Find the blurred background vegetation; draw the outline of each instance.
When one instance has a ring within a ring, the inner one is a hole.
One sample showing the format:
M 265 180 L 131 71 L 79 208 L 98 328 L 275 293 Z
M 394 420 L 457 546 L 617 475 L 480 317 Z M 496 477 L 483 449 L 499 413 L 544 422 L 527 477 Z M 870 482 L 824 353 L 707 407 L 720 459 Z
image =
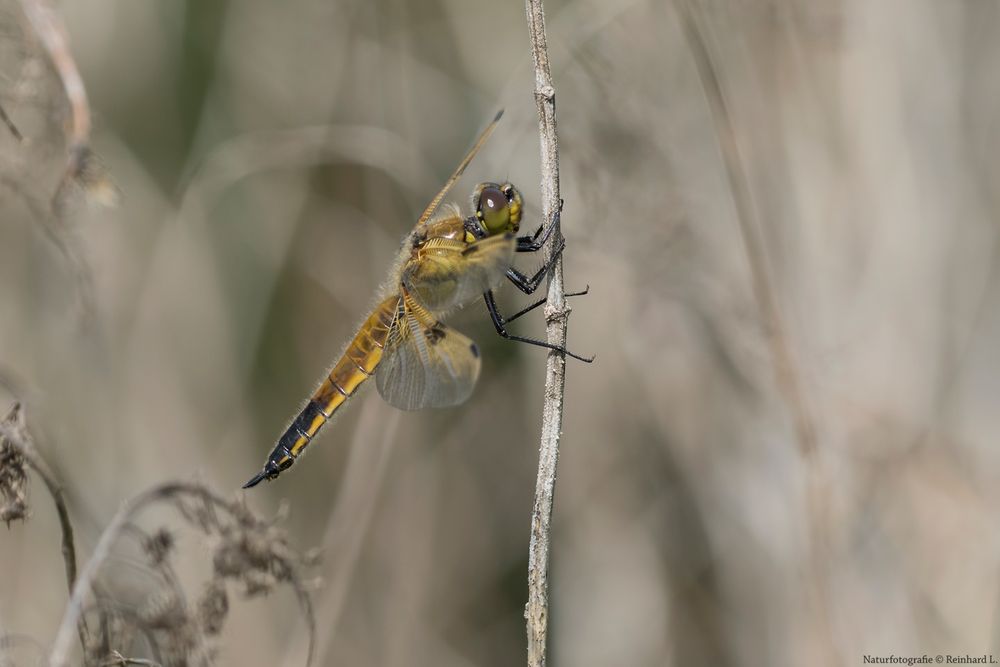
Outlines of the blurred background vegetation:
M 690 19 L 725 99 L 725 118 L 714 111 L 677 4 L 647 0 L 546 2 L 561 146 L 567 288 L 592 290 L 573 302 L 569 346 L 599 359 L 591 366 L 570 362 L 554 529 L 550 662 L 557 665 L 860 665 L 863 654 L 1000 653 L 998 626 L 1000 527 L 1000 295 L 999 4 L 969 0 L 695 2 Z M 507 108 L 501 126 L 453 194 L 462 204 L 476 181 L 510 178 L 526 192 L 528 229 L 538 223 L 538 140 L 527 32 L 521 3 L 380 0 L 94 1 L 58 5 L 93 108 L 92 146 L 122 194 L 114 209 L 80 198 L 60 217 L 48 213 L 66 163 L 68 105 L 51 64 L 15 0 L 0 1 L 0 103 L 25 139 L 0 128 L 0 411 L 20 399 L 41 452 L 63 482 L 84 559 L 121 501 L 166 478 L 198 479 L 229 496 L 253 473 L 366 312 L 405 232 L 495 110 Z M 509 665 L 523 662 L 528 536 L 539 432 L 544 353 L 497 339 L 480 303 L 452 319 L 485 350 L 481 381 L 468 405 L 447 410 L 400 414 L 369 390 L 352 404 L 292 471 L 246 495 L 252 509 L 271 516 L 285 499 L 290 543 L 324 549 L 315 592 L 319 665 Z M 49 643 L 66 603 L 56 517 L 35 479 L 30 522 L 12 524 L 0 537 L 0 629 Z M 306 632 L 290 591 L 235 605 L 217 644 L 219 665 L 302 664 Z M 780 327 L 762 310 L 720 140 L 736 143 Z M 196 533 L 178 532 L 181 576 L 197 578 L 209 553 Z M 798 385 L 790 395 L 772 351 L 780 333 Z M 507 289 L 500 300 L 513 312 L 525 300 Z M 804 415 L 815 438 L 810 447 L 795 422 Z M 541 315 L 514 329 L 541 334 Z

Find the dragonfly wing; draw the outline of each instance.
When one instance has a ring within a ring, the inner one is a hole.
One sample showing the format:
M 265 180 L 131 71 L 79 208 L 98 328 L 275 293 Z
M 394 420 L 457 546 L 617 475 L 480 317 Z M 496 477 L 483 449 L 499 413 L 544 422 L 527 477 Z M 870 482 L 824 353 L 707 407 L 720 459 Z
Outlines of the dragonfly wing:
M 429 318 L 408 307 L 393 329 L 387 342 L 382 361 L 376 373 L 376 382 L 380 395 L 392 406 L 406 410 L 415 410 L 427 407 L 447 407 L 462 403 L 471 395 L 479 374 L 481 363 L 478 348 L 473 341 L 459 332 Z
M 418 220 L 418 226 L 429 220 L 443 199 L 454 184 L 459 178 L 485 143 L 497 125 L 504 112 L 500 109 L 491 123 L 482 132 L 469 152 L 463 159 L 441 189 L 428 205 Z
M 407 289 L 422 305 L 432 312 L 442 314 L 471 302 L 488 290 L 496 287 L 503 278 L 507 269 L 512 265 L 515 242 L 514 234 L 503 234 L 467 244 L 462 241 L 447 239 L 429 239 L 421 249 L 418 256 L 408 262 L 403 271 L 402 280 Z

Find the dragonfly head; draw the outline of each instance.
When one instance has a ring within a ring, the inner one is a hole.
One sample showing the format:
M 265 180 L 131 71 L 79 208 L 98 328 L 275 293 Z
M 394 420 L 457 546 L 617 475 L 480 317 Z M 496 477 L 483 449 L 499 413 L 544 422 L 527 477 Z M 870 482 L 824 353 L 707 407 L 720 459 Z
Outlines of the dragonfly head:
M 489 182 L 479 184 L 475 189 L 472 198 L 472 205 L 475 211 L 476 219 L 483 232 L 488 236 L 509 232 L 514 233 L 518 231 L 523 208 L 523 200 L 519 191 L 510 183 L 500 184 Z

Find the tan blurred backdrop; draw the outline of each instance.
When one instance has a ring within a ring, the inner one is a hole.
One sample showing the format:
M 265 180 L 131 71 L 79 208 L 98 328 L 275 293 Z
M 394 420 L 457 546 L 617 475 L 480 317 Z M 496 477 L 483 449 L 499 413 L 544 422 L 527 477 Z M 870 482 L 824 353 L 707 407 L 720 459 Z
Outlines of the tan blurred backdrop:
M 974 0 L 699 2 L 691 13 L 722 91 L 798 386 L 795 396 L 815 431 L 815 449 L 803 448 L 794 405 L 777 379 L 771 322 L 761 308 L 720 142 L 720 126 L 675 5 L 667 2 L 577 0 L 546 3 L 561 147 L 567 287 L 592 291 L 573 303 L 569 345 L 597 362 L 568 364 L 564 429 L 554 524 L 550 662 L 573 666 L 862 664 L 862 655 L 997 653 L 1000 533 L 1000 279 L 998 275 L 1000 4 Z M 92 103 L 95 149 L 123 194 L 117 209 L 84 202 L 55 227 L 39 220 L 64 166 L 66 105 L 53 73 L 13 0 L 0 13 L 0 102 L 26 138 L 19 144 L 0 126 L 0 366 L 2 411 L 19 396 L 44 454 L 65 484 L 84 558 L 121 501 L 166 478 L 198 478 L 229 496 L 253 473 L 365 313 L 405 231 L 497 108 L 508 110 L 498 130 L 453 194 L 462 204 L 477 181 L 509 178 L 526 192 L 528 228 L 538 222 L 538 140 L 523 3 L 379 0 L 95 1 L 59 5 Z M 453 318 L 485 351 L 481 381 L 469 404 L 450 410 L 398 414 L 370 390 L 353 403 L 291 472 L 247 494 L 251 508 L 270 515 L 287 499 L 291 543 L 325 550 L 316 591 L 319 665 L 523 665 L 528 531 L 540 424 L 544 353 L 497 339 L 480 303 Z M 36 479 L 30 520 L 0 531 L 0 628 L 50 642 L 66 603 L 56 518 Z M 234 607 L 218 645 L 224 665 L 301 664 L 305 634 L 288 591 Z M 179 546 L 193 574 L 208 553 L 196 534 L 179 530 Z M 511 312 L 526 300 L 507 288 L 500 299 Z M 540 335 L 541 314 L 513 328 Z

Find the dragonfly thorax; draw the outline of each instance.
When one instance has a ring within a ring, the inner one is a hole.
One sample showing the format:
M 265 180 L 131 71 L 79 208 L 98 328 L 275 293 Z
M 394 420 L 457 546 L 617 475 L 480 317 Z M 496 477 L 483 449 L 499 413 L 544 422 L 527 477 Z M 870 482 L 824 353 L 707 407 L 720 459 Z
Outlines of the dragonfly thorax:
M 505 233 L 514 233 L 518 231 L 523 208 L 523 200 L 519 191 L 510 183 L 499 184 L 491 182 L 485 182 L 478 185 L 474 191 L 472 198 L 472 205 L 475 211 L 475 219 L 484 237 Z

